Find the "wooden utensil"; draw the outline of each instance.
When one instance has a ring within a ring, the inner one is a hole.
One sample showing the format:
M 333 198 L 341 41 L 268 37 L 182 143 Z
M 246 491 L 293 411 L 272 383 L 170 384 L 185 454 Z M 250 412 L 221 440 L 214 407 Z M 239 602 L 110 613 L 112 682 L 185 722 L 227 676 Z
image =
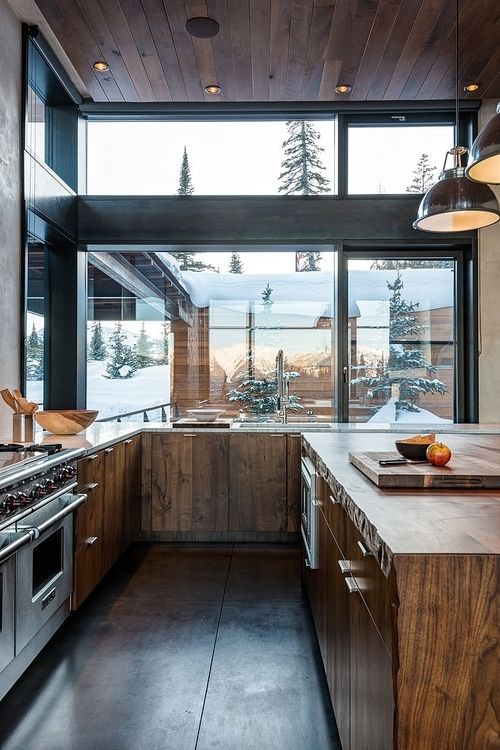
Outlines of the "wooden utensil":
M 33 414 L 33 406 L 35 406 L 35 410 L 36 412 L 37 405 L 32 402 L 28 401 L 25 397 L 24 398 L 19 390 L 14 389 L 12 392 L 14 397 L 18 404 L 23 414 Z
M 15 398 L 8 388 L 0 390 L 0 394 L 5 403 L 13 410 L 15 414 L 23 413 L 22 412 Z

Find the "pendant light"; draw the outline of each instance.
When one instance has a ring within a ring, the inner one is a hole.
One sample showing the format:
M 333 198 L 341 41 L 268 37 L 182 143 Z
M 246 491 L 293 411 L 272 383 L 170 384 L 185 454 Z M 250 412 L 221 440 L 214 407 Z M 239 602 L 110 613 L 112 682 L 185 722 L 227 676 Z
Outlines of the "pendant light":
M 459 0 L 456 0 L 455 57 L 455 78 L 456 82 L 455 99 L 455 126 L 454 130 L 455 146 L 446 153 L 443 169 L 437 183 L 430 188 L 424 196 L 419 206 L 417 218 L 413 224 L 415 229 L 432 232 L 455 232 L 475 230 L 495 223 L 500 220 L 500 209 L 494 193 L 488 185 L 468 180 L 465 174 L 465 169 L 462 165 L 462 157 L 468 152 L 467 148 L 458 145 L 459 127 L 459 92 L 458 48 Z M 454 163 L 452 168 L 446 169 L 447 160 L 449 155 L 453 156 Z
M 497 107 L 497 114 L 484 125 L 477 136 L 472 146 L 466 171 L 466 176 L 471 180 L 483 183 L 500 184 L 500 102 Z

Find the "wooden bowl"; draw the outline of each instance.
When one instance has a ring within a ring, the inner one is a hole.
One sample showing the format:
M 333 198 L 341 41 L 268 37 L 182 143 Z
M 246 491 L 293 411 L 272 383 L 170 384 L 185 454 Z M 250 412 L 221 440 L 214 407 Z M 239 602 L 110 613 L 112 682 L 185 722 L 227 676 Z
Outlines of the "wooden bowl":
M 35 413 L 35 419 L 40 426 L 45 430 L 53 434 L 60 435 L 72 435 L 81 432 L 94 422 L 99 412 L 92 410 L 43 410 Z

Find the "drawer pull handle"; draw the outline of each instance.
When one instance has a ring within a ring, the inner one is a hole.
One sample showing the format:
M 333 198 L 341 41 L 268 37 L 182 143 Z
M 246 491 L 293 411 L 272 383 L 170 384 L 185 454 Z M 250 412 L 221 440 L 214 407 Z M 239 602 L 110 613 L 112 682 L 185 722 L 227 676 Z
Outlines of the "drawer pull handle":
M 188 438 L 195 438 L 196 436 L 196 434 L 192 433 L 186 433 L 182 435 Z
M 334 504 L 338 504 L 340 502 L 331 494 L 330 493 L 329 497 L 332 503 Z
M 362 541 L 358 541 L 357 544 L 362 553 L 363 557 L 373 556 L 373 553 L 364 545 Z
M 342 560 L 338 560 L 338 564 L 343 575 L 351 572 L 351 568 L 350 563 L 348 560 L 340 559 Z
M 359 592 L 359 588 L 355 580 L 352 576 L 348 576 L 343 580 L 345 580 L 348 590 L 350 594 Z
M 127 439 L 123 442 L 126 444 L 127 444 L 127 445 L 132 443 L 132 439 Z
M 86 539 L 85 544 L 89 547 L 93 545 L 94 545 L 98 538 L 97 536 L 93 536 Z
M 97 453 L 88 457 L 88 462 L 96 460 L 99 456 L 99 454 Z
M 86 493 L 95 489 L 99 486 L 99 482 L 93 482 L 83 486 L 78 489 L 78 492 L 81 492 Z
M 106 453 L 110 453 L 113 452 L 114 448 L 112 447 L 108 447 L 110 448 L 106 448 L 105 451 Z

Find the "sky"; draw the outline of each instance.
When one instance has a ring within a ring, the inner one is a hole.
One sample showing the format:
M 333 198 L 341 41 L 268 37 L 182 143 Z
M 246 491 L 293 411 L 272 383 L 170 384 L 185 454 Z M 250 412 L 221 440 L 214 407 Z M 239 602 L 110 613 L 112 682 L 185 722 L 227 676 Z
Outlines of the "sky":
M 88 124 L 88 178 L 87 193 L 92 194 L 175 194 L 178 188 L 179 174 L 184 145 L 187 149 L 195 195 L 248 194 L 278 194 L 279 176 L 284 155 L 282 145 L 287 136 L 285 121 L 257 122 L 92 122 Z M 414 126 L 386 127 L 349 127 L 349 193 L 403 193 L 412 180 L 413 172 L 422 153 L 429 154 L 429 164 L 436 167 L 436 179 L 441 170 L 446 152 L 453 144 L 453 128 L 449 126 L 418 127 Z M 332 192 L 335 192 L 336 129 L 334 121 L 315 121 L 314 126 L 320 135 L 319 144 L 324 150 L 321 157 Z

